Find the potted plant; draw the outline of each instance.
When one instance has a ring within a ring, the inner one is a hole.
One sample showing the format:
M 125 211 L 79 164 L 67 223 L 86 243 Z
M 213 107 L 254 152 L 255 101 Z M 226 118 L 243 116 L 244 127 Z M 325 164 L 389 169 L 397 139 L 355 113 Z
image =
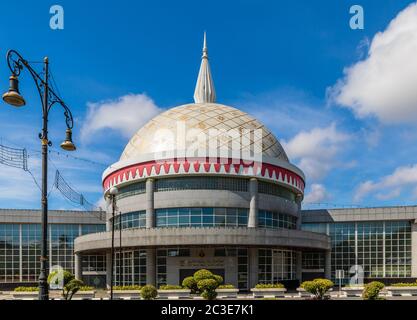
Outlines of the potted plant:
M 140 292 L 142 288 L 141 286 L 137 285 L 131 285 L 127 286 L 114 286 L 113 289 L 113 297 L 116 299 L 122 299 L 129 298 L 140 299 Z M 107 293 L 110 294 L 110 290 L 108 290 Z
M 190 298 L 190 296 L 191 290 L 177 285 L 164 285 L 159 287 L 158 294 L 159 298 L 164 299 L 183 299 Z
M 226 285 L 221 285 L 216 289 L 216 293 L 217 293 L 219 298 L 224 299 L 237 298 L 238 292 L 239 294 L 239 289 L 237 289 L 234 285 L 228 284 Z
M 410 283 L 396 283 L 391 285 L 386 288 L 388 295 L 393 296 L 409 295 L 413 296 L 417 295 L 417 280 L 416 282 Z
M 253 287 L 251 290 L 252 294 L 253 294 L 254 298 L 269 298 L 284 297 L 285 292 L 287 291 L 284 285 L 280 283 L 276 283 L 274 284 L 257 284 L 254 289 Z
M 15 288 L 12 294 L 13 298 L 18 299 L 38 299 L 39 289 L 38 287 L 26 287 L 22 286 L 20 287 Z
M 311 281 L 306 281 L 301 284 L 300 288 L 313 295 L 315 300 L 321 300 L 330 299 L 330 295 L 328 293 L 334 285 L 335 284 L 331 281 L 327 279 L 323 279 L 319 278 Z

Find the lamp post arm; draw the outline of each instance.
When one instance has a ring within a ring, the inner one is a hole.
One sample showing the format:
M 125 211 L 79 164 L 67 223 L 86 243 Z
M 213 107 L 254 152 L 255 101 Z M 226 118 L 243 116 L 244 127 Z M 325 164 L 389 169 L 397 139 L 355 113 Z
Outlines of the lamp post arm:
M 66 119 L 66 124 L 68 129 L 73 129 L 73 118 L 72 114 L 70 110 L 66 105 L 64 101 L 60 98 L 38 73 L 32 68 L 28 61 L 23 58 L 21 54 L 14 50 L 9 50 L 7 54 L 7 58 L 8 66 L 14 76 L 19 76 L 22 70 L 25 68 L 29 71 L 36 85 L 39 94 L 42 102 L 44 102 L 42 106 L 44 115 L 48 117 L 49 112 L 53 105 L 57 103 L 63 107 L 64 111 L 64 115 Z M 44 90 L 48 85 L 48 93 L 47 97 L 48 101 L 44 101 L 44 95 L 43 97 Z

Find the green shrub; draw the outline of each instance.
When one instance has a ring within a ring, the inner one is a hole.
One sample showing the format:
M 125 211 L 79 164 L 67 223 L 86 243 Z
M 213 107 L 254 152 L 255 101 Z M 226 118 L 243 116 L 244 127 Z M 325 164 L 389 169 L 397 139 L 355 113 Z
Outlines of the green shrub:
M 57 276 L 59 272 L 58 270 L 53 270 L 48 276 L 47 281 L 49 285 L 54 284 L 52 285 L 57 285 L 59 284 L 59 280 L 58 276 Z M 66 270 L 63 270 L 63 284 L 64 286 L 68 283 L 76 277 L 70 272 Z
M 127 286 L 113 286 L 113 290 L 122 291 L 139 291 L 143 288 L 141 286 L 135 285 L 131 285 Z
M 378 300 L 380 291 L 384 288 L 384 284 L 380 282 L 376 281 L 374 281 L 365 285 L 362 295 L 363 299 L 368 300 Z
M 91 286 L 82 286 L 79 288 L 79 292 L 93 291 L 95 288 Z
M 214 279 L 214 274 L 208 270 L 204 269 L 201 269 L 194 273 L 194 277 L 193 275 L 195 281 L 198 282 L 202 280 L 210 279 Z
M 226 285 L 222 285 L 218 286 L 217 290 L 218 289 L 235 289 L 237 288 L 233 285 L 229 284 L 224 284 Z
M 190 276 L 190 277 L 185 278 L 182 283 L 182 286 L 191 290 L 191 293 L 196 293 L 198 290 L 197 283 L 194 277 Z
M 218 282 L 214 279 L 203 279 L 205 280 L 200 280 L 197 284 L 198 288 L 202 293 L 202 297 L 205 299 L 210 300 L 214 300 L 217 296 L 216 290 L 218 286 Z
M 176 285 L 162 285 L 164 286 L 160 286 L 159 290 L 163 290 L 161 291 L 168 290 L 178 290 L 183 289 L 183 287 Z
M 305 289 L 308 292 L 314 295 L 316 300 L 322 300 L 326 298 L 326 293 L 334 286 L 333 282 L 327 279 L 316 279 L 312 281 L 306 281 L 301 284 L 301 288 Z
M 215 290 L 213 291 L 203 291 L 201 295 L 204 299 L 209 300 L 215 300 L 217 296 L 217 292 Z
M 283 289 L 286 287 L 282 284 L 280 283 L 277 283 L 273 284 L 258 284 L 254 287 L 257 289 Z
M 70 272 L 66 270 L 63 270 L 63 284 L 62 293 L 63 297 L 67 300 L 71 300 L 74 295 L 75 294 L 83 287 L 85 287 L 84 283 L 80 280 L 74 278 L 76 277 Z M 49 285 L 54 284 L 56 285 L 59 284 L 59 280 L 58 273 L 61 271 L 55 270 L 50 273 L 47 280 Z
M 413 287 L 417 286 L 417 282 L 412 282 L 414 283 L 395 283 L 390 286 L 394 287 Z
M 17 287 L 13 290 L 16 292 L 38 292 L 39 290 L 39 288 L 37 287 L 26 287 L 20 286 L 22 287 Z
M 223 284 L 223 282 L 224 280 L 222 276 L 218 275 L 213 275 L 214 280 L 216 280 L 218 284 L 219 285 Z
M 158 294 L 157 291 L 157 290 L 154 286 L 150 285 L 145 285 L 147 286 L 142 287 L 141 292 L 141 297 L 145 300 L 152 300 L 156 298 Z

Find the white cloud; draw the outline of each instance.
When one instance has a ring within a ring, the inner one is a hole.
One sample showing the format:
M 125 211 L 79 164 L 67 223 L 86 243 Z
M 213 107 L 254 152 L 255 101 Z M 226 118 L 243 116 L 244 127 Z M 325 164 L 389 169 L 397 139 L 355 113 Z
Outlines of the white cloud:
M 323 128 L 314 128 L 309 131 L 303 131 L 299 133 L 287 142 L 282 140 L 282 145 L 291 159 L 298 159 L 298 164 L 305 173 L 308 179 L 310 179 L 314 181 L 322 179 L 336 164 L 336 157 L 341 148 L 343 143 L 350 139 L 350 136 L 337 130 L 335 123 Z
M 417 122 L 417 92 L 416 88 L 417 78 L 417 3 L 414 3 L 399 13 L 390 23 L 385 31 L 377 33 L 372 40 L 366 59 L 355 64 L 344 71 L 345 75 L 344 79 L 339 80 L 335 86 L 329 89 L 330 100 L 353 110 L 358 117 L 376 116 L 379 120 L 385 123 Z
M 310 188 L 310 192 L 306 195 L 304 199 L 304 203 L 309 204 L 313 203 L 317 203 L 328 199 L 330 197 L 329 196 L 326 189 L 324 185 L 320 184 L 312 184 Z
M 109 100 L 96 103 L 88 103 L 88 113 L 81 130 L 81 138 L 85 141 L 91 140 L 94 133 L 104 129 L 109 129 L 118 131 L 124 136 L 129 138 L 140 128 L 147 122 L 162 111 L 146 94 L 130 94 L 121 97 L 115 100 Z
M 354 197 L 354 201 L 358 202 L 370 194 L 375 193 L 376 198 L 383 200 L 387 200 L 395 198 L 400 196 L 402 191 L 404 187 L 413 187 L 417 191 L 417 164 L 413 164 L 415 165 L 399 167 L 395 169 L 393 173 L 382 177 L 379 181 L 375 182 L 370 180 L 364 182 L 359 185 L 355 193 Z M 410 194 L 415 200 L 417 197 L 417 192 L 412 192 Z

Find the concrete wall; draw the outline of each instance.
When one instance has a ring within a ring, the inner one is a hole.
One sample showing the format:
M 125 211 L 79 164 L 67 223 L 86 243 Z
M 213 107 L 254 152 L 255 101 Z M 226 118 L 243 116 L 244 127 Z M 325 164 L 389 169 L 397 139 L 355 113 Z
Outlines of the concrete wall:
M 104 213 L 97 212 L 81 211 L 68 211 L 48 210 L 48 222 L 52 224 L 105 224 L 104 218 Z M 6 209 L 0 209 L 0 223 L 14 223 L 18 224 L 20 223 L 24 224 L 28 223 L 41 224 L 41 210 L 28 210 Z M 103 214 L 103 220 L 100 220 L 100 214 Z

